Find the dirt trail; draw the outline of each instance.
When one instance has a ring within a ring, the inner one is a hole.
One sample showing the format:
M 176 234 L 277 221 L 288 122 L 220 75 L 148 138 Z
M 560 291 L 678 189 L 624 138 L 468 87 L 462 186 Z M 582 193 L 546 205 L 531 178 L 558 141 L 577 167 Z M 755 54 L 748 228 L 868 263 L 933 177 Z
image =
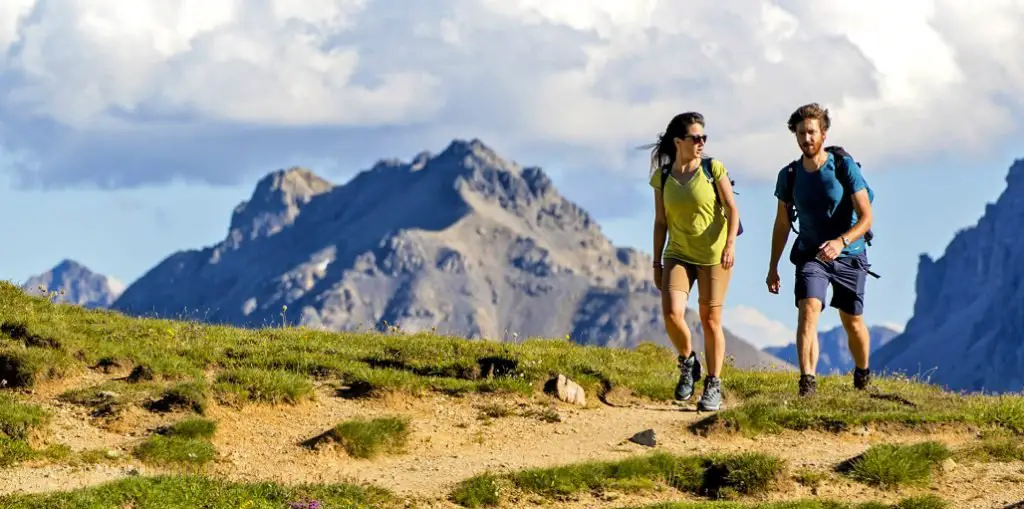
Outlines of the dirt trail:
M 315 399 L 292 406 L 249 406 L 239 410 L 215 405 L 207 415 L 219 423 L 213 442 L 219 457 L 208 469 L 209 474 L 233 480 L 270 480 L 286 483 L 325 482 L 352 482 L 377 484 L 429 507 L 452 507 L 444 498 L 454 483 L 485 471 L 504 472 L 593 460 L 615 460 L 650 450 L 626 441 L 633 434 L 648 428 L 655 429 L 659 450 L 685 454 L 721 451 L 763 451 L 788 459 L 792 470 L 805 466 L 823 471 L 877 443 L 936 439 L 954 447 L 974 438 L 968 433 L 911 434 L 867 433 L 837 435 L 817 432 L 787 433 L 776 436 L 745 438 L 736 436 L 705 438 L 690 433 L 685 427 L 703 415 L 676 409 L 612 408 L 593 400 L 588 408 L 570 407 L 543 395 L 515 398 L 474 395 L 459 398 L 437 395 L 418 398 L 394 396 L 368 400 L 347 400 L 337 397 L 329 386 L 318 386 Z M 63 465 L 29 465 L 0 470 L 0 493 L 66 490 L 108 481 L 139 473 L 146 475 L 161 472 L 129 458 L 130 450 L 157 426 L 180 420 L 185 414 L 154 414 L 138 408 L 129 409 L 116 421 L 102 426 L 88 417 L 85 408 L 55 402 L 53 397 L 68 386 L 91 385 L 106 377 L 92 376 L 43 388 L 31 396 L 55 413 L 47 442 L 66 444 L 76 451 L 104 448 L 118 450 L 124 459 L 118 462 L 78 467 Z M 997 508 L 1024 499 L 1024 463 L 959 465 L 935 478 L 933 488 L 884 492 L 831 475 L 816 495 L 841 500 L 897 500 L 909 494 L 933 492 L 964 509 Z M 332 447 L 314 451 L 298 445 L 349 418 L 390 414 L 410 416 L 413 431 L 406 453 L 367 460 L 350 458 L 342 450 Z M 585 497 L 564 507 L 618 507 L 629 504 L 686 499 L 676 492 L 624 496 L 612 499 Z M 535 416 L 509 416 L 481 420 L 479 406 L 499 403 L 517 412 L 554 406 L 562 422 L 545 422 Z M 774 500 L 815 496 L 806 488 L 787 480 L 788 485 L 770 496 Z

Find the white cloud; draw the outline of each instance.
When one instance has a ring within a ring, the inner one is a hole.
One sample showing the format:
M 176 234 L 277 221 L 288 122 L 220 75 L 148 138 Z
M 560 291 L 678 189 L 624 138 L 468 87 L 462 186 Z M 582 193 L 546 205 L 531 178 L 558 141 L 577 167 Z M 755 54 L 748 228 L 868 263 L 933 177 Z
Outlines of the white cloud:
M 737 306 L 723 310 L 723 326 L 758 348 L 785 346 L 796 341 L 796 332 L 782 323 L 769 318 L 755 308 L 747 306 Z
M 888 0 L 740 0 L 707 4 L 666 0 L 426 0 L 411 3 L 376 0 L 158 0 L 126 3 L 120 0 L 7 1 L 0 9 L 0 146 L 32 160 L 31 175 L 46 182 L 107 181 L 128 184 L 186 174 L 219 182 L 248 169 L 260 156 L 330 158 L 352 147 L 336 141 L 355 132 L 404 140 L 403 149 L 434 148 L 424 140 L 477 136 L 522 156 L 558 147 L 571 159 L 642 174 L 643 152 L 625 150 L 650 141 L 676 112 L 694 108 L 707 114 L 713 151 L 746 178 L 770 178 L 797 150 L 783 123 L 796 105 L 817 100 L 832 108 L 836 122 L 831 136 L 877 169 L 877 159 L 963 156 L 1024 133 L 1024 62 L 1014 49 L 1024 46 L 1024 1 Z M 179 154 L 171 162 L 163 155 L 172 143 Z M 235 145 L 210 145 L 211 133 Z

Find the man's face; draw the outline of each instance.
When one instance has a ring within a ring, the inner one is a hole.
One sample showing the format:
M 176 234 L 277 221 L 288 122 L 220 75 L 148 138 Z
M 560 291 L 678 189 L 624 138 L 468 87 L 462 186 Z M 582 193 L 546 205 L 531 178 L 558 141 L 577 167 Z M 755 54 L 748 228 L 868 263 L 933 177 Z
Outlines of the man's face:
M 796 127 L 796 138 L 799 146 L 803 154 L 809 157 L 812 157 L 819 153 L 824 142 L 825 135 L 820 128 L 818 119 L 807 119 L 800 123 Z

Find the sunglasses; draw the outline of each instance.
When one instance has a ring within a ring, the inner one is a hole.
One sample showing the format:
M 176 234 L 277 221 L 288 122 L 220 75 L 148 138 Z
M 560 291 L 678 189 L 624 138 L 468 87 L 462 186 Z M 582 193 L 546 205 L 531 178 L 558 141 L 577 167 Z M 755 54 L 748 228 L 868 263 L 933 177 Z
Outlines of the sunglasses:
M 692 135 L 688 134 L 680 137 L 680 139 L 685 140 L 691 140 L 695 143 L 706 143 L 708 138 L 707 134 L 699 135 Z

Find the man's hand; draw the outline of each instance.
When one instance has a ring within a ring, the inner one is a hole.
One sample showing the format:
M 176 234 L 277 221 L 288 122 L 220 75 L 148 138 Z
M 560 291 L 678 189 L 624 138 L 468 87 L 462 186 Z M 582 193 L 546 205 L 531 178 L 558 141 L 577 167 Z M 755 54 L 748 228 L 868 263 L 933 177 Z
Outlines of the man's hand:
M 662 291 L 662 285 L 663 269 L 661 265 L 654 265 L 654 281 L 656 288 L 660 291 Z
M 834 239 L 823 243 L 819 246 L 819 251 L 817 255 L 818 259 L 824 262 L 830 262 L 835 260 L 841 253 L 844 247 L 842 240 L 838 239 Z
M 776 268 L 771 268 L 766 279 L 766 284 L 770 293 L 774 294 L 778 294 L 780 290 L 781 286 L 781 279 Z
M 722 267 L 727 270 L 731 268 L 734 264 L 735 256 L 735 249 L 734 245 L 730 244 L 726 244 L 722 254 L 721 261 Z

